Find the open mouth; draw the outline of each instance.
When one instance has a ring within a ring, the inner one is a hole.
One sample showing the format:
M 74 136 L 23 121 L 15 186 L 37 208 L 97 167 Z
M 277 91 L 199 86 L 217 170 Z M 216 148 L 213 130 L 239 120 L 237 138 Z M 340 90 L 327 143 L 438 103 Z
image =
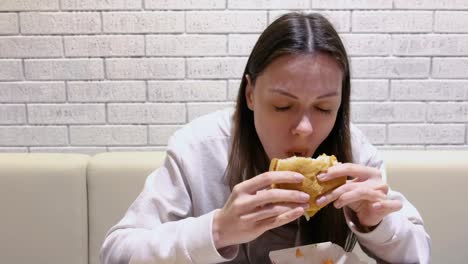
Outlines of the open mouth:
M 304 151 L 291 151 L 287 152 L 287 155 L 290 157 L 294 156 L 301 157 L 306 157 L 307 155 L 308 154 Z

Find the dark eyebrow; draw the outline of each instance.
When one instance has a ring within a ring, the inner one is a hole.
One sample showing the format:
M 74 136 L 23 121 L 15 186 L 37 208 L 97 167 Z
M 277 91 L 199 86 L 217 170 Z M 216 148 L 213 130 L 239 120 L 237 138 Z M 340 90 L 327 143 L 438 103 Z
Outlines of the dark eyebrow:
M 338 96 L 338 93 L 336 92 L 332 92 L 325 94 L 318 97 L 317 98 L 317 99 L 321 99 L 327 97 Z
M 269 91 L 279 93 L 286 96 L 291 97 L 295 99 L 298 99 L 298 97 L 282 89 L 277 88 L 273 88 Z M 321 99 L 327 97 L 337 96 L 339 94 L 336 92 L 332 92 L 325 94 L 318 97 L 317 98 L 317 99 Z
M 298 97 L 282 89 L 277 88 L 273 88 L 271 89 L 270 90 L 270 91 L 282 94 L 283 95 L 294 98 L 294 99 L 298 99 Z

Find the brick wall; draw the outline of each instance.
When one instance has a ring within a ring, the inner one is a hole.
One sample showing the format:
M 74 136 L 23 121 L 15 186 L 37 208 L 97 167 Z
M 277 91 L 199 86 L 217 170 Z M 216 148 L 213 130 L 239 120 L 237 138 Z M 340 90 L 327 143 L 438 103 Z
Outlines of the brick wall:
M 468 148 L 468 1 L 438 0 L 409 1 L 405 0 L 254 0 L 0 0 L 0 152 L 28 152 L 51 151 L 92 153 L 104 151 L 164 149 L 169 136 L 182 125 L 205 113 L 233 105 L 242 71 L 249 53 L 260 32 L 277 17 L 289 10 L 318 11 L 328 17 L 342 36 L 351 57 L 352 69 L 352 118 L 376 145 L 382 148 Z

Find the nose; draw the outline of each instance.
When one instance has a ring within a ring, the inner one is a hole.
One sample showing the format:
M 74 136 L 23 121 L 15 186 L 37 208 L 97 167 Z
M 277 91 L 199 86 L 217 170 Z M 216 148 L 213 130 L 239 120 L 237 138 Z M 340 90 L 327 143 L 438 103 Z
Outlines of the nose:
M 311 118 L 304 114 L 298 124 L 293 128 L 292 133 L 295 135 L 303 136 L 307 136 L 311 134 L 313 132 L 313 128 Z

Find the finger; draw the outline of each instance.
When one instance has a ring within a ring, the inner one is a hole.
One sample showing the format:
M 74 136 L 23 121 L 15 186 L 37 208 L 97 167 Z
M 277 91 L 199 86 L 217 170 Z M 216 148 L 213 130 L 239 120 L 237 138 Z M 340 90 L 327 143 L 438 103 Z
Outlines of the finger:
M 318 197 L 316 201 L 317 205 L 324 206 L 334 201 L 344 194 L 358 188 L 367 188 L 375 190 L 379 190 L 386 194 L 388 193 L 388 185 L 379 181 L 372 181 L 374 180 L 363 182 L 359 182 L 347 180 L 346 184 L 342 185 L 335 189 Z
M 373 203 L 372 207 L 380 214 L 383 216 L 385 216 L 393 212 L 395 212 L 401 210 L 402 206 L 403 206 L 401 201 L 399 200 L 384 200 L 374 203 Z
M 385 200 L 387 196 L 379 190 L 375 190 L 367 188 L 359 188 L 354 190 L 347 192 L 343 194 L 335 200 L 334 205 L 338 209 L 348 205 L 355 202 L 364 200 L 374 202 Z
M 305 210 L 309 207 L 308 203 L 301 204 L 293 203 L 278 203 L 274 204 L 270 204 L 260 208 L 257 210 L 249 214 L 240 216 L 241 220 L 248 222 L 254 222 L 262 220 L 280 215 L 300 206 L 301 207 Z
M 321 181 L 326 181 L 346 176 L 350 176 L 358 181 L 364 181 L 370 179 L 381 179 L 381 174 L 379 170 L 375 168 L 371 167 L 364 166 L 359 164 L 347 163 L 339 164 L 328 168 L 327 172 L 319 175 L 316 177 Z
M 239 184 L 239 188 L 250 194 L 255 194 L 259 190 L 264 189 L 270 186 L 274 183 L 301 183 L 305 177 L 301 174 L 296 172 L 286 171 L 271 171 L 256 176 L 250 179 Z
M 277 216 L 262 220 L 257 222 L 256 225 L 257 228 L 260 228 L 265 231 L 281 226 L 295 220 L 303 215 L 305 211 L 302 207 L 297 207 L 295 208 Z
M 292 202 L 295 203 L 304 203 L 309 202 L 310 197 L 307 193 L 295 190 L 277 189 L 270 189 L 263 191 L 259 192 L 255 195 L 252 196 L 252 201 L 249 205 L 256 207 L 261 206 L 272 203 Z
M 379 190 L 383 192 L 384 194 L 388 194 L 389 188 L 388 184 L 382 183 L 381 181 L 380 185 L 379 185 L 375 187 L 374 186 L 374 190 Z
M 335 189 L 316 198 L 316 204 L 320 206 L 325 206 L 330 203 L 335 201 L 339 197 L 345 193 L 353 190 L 358 187 L 362 183 L 358 183 L 350 181 L 343 185 L 342 185 Z

